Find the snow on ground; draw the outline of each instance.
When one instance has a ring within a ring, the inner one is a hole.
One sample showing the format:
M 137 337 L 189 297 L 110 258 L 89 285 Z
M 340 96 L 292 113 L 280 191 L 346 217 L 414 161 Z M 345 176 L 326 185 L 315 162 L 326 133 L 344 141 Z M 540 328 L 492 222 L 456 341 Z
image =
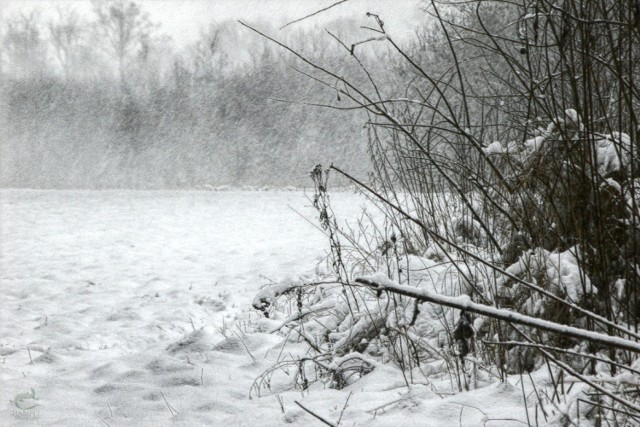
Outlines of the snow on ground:
M 305 393 L 274 384 L 283 407 L 273 391 L 249 398 L 249 391 L 255 379 L 275 362 L 284 342 L 280 335 L 255 332 L 264 321 L 249 305 L 262 284 L 313 273 L 328 248 L 323 235 L 288 206 L 312 219 L 316 216 L 307 199 L 300 192 L 185 192 L 1 190 L 0 195 L 0 384 L 0 425 L 116 426 L 121 425 L 186 425 L 240 426 L 319 425 L 318 421 L 294 404 L 296 400 L 336 423 L 350 392 L 349 404 L 342 417 L 342 425 L 483 425 L 526 425 L 519 385 L 496 384 L 456 396 L 440 393 L 451 378 L 424 379 L 408 390 L 397 370 L 385 365 L 344 390 L 323 389 L 317 384 Z M 331 197 L 341 217 L 355 219 L 360 209 L 360 199 L 346 192 Z M 19 398 L 20 393 L 29 393 L 25 401 Z

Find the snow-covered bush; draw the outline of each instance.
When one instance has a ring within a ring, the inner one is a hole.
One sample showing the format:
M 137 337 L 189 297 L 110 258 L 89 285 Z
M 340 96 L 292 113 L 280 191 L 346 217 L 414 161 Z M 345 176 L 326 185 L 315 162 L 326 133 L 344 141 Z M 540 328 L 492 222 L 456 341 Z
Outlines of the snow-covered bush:
M 519 374 L 539 368 L 549 370 L 551 396 L 566 395 L 563 399 L 537 397 L 539 405 L 556 410 L 558 423 L 567 424 L 598 419 L 631 421 L 625 413 L 640 412 L 637 396 L 624 394 L 637 380 L 616 381 L 617 375 L 636 375 L 640 286 L 639 131 L 640 93 L 633 83 L 640 73 L 637 31 L 629 31 L 640 11 L 610 0 L 580 3 L 535 0 L 518 4 L 477 0 L 445 7 L 433 0 L 427 9 L 435 19 L 426 43 L 443 55 L 435 56 L 395 43 L 379 17 L 371 14 L 376 30 L 398 55 L 407 77 L 380 90 L 376 76 L 368 73 L 373 90 L 309 60 L 310 69 L 353 108 L 365 111 L 374 171 L 367 181 L 334 166 L 329 169 L 350 180 L 377 205 L 384 217 L 380 232 L 370 234 L 369 244 L 348 252 L 343 242 L 356 243 L 358 238 L 343 236 L 328 205 L 327 186 L 320 168 L 314 169 L 315 203 L 331 246 L 330 264 L 336 286 L 315 304 L 331 300 L 336 308 L 313 327 L 301 320 L 293 328 L 302 336 L 308 327 L 317 334 L 303 339 L 314 344 L 328 373 L 347 342 L 349 351 L 375 359 L 376 363 L 395 362 L 406 375 L 421 369 L 425 376 L 456 372 L 459 389 L 493 377 L 503 380 L 511 373 Z M 558 385 L 558 372 L 582 383 L 577 389 L 591 393 L 586 409 L 577 409 L 582 398 Z M 485 317 L 471 318 L 470 312 L 480 313 Z M 359 59 L 353 46 L 348 54 Z M 417 261 L 427 266 L 413 270 Z M 324 328 L 321 342 L 314 341 Z

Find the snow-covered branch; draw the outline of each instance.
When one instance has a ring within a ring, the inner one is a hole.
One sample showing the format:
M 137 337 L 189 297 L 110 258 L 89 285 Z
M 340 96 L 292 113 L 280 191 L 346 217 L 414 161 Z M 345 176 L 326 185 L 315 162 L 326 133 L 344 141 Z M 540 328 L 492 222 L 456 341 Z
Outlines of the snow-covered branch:
M 489 306 L 482 304 L 474 303 L 469 296 L 465 295 L 454 297 L 437 294 L 423 289 L 396 284 L 383 274 L 379 273 L 374 275 L 356 278 L 356 282 L 367 286 L 378 292 L 382 291 L 394 293 L 418 299 L 419 301 L 433 303 L 466 311 L 513 323 L 580 339 L 634 352 L 640 354 L 640 344 L 620 337 L 607 335 L 597 332 L 589 331 L 528 316 L 508 310 Z

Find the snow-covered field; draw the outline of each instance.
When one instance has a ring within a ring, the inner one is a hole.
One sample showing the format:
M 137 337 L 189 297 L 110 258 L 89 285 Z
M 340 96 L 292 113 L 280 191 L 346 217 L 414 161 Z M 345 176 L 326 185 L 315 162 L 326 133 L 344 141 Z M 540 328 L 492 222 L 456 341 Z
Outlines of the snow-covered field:
M 342 425 L 496 425 L 526 425 L 520 385 L 497 384 L 456 396 L 434 392 L 434 384 L 417 384 L 408 390 L 397 371 L 383 366 L 343 391 L 315 387 L 303 393 L 283 388 L 277 393 L 248 398 L 253 380 L 273 363 L 282 347 L 282 336 L 255 332 L 262 319 L 251 307 L 252 296 L 266 283 L 313 273 L 328 248 L 324 236 L 290 208 L 314 220 L 315 212 L 301 192 L 212 192 L 48 191 L 2 190 L 0 218 L 0 425 L 177 425 L 250 426 L 321 425 L 294 403 L 295 399 L 336 423 L 350 392 L 349 404 L 342 417 Z M 362 201 L 350 193 L 333 194 L 333 202 L 342 217 L 354 219 L 359 211 Z M 17 395 L 28 393 L 21 406 L 16 408 Z

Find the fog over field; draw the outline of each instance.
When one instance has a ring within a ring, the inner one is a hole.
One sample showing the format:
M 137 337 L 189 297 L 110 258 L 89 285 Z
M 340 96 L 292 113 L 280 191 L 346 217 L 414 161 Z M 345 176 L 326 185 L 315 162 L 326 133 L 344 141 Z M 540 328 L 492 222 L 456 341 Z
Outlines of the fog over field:
M 327 104 L 335 100 L 335 92 L 293 69 L 301 64 L 292 55 L 236 22 L 240 19 L 326 62 L 346 66 L 344 49 L 323 30 L 330 29 L 350 44 L 370 37 L 360 26 L 370 23 L 365 12 L 384 13 L 390 32 L 407 41 L 418 24 L 418 1 L 406 1 L 399 8 L 382 1 L 355 1 L 339 5 L 314 18 L 280 29 L 282 25 L 329 5 L 311 1 L 142 1 L 123 11 L 123 26 L 118 27 L 118 17 L 111 14 L 106 3 L 86 1 L 4 1 L 1 12 L 3 48 L 0 60 L 0 76 L 2 80 L 2 165 L 0 184 L 6 187 L 49 188 L 198 188 L 224 186 L 308 186 L 308 171 L 317 163 L 338 163 L 365 173 L 370 166 L 362 127 L 365 117 L 305 104 L 309 103 Z M 369 44 L 371 62 L 385 50 Z

